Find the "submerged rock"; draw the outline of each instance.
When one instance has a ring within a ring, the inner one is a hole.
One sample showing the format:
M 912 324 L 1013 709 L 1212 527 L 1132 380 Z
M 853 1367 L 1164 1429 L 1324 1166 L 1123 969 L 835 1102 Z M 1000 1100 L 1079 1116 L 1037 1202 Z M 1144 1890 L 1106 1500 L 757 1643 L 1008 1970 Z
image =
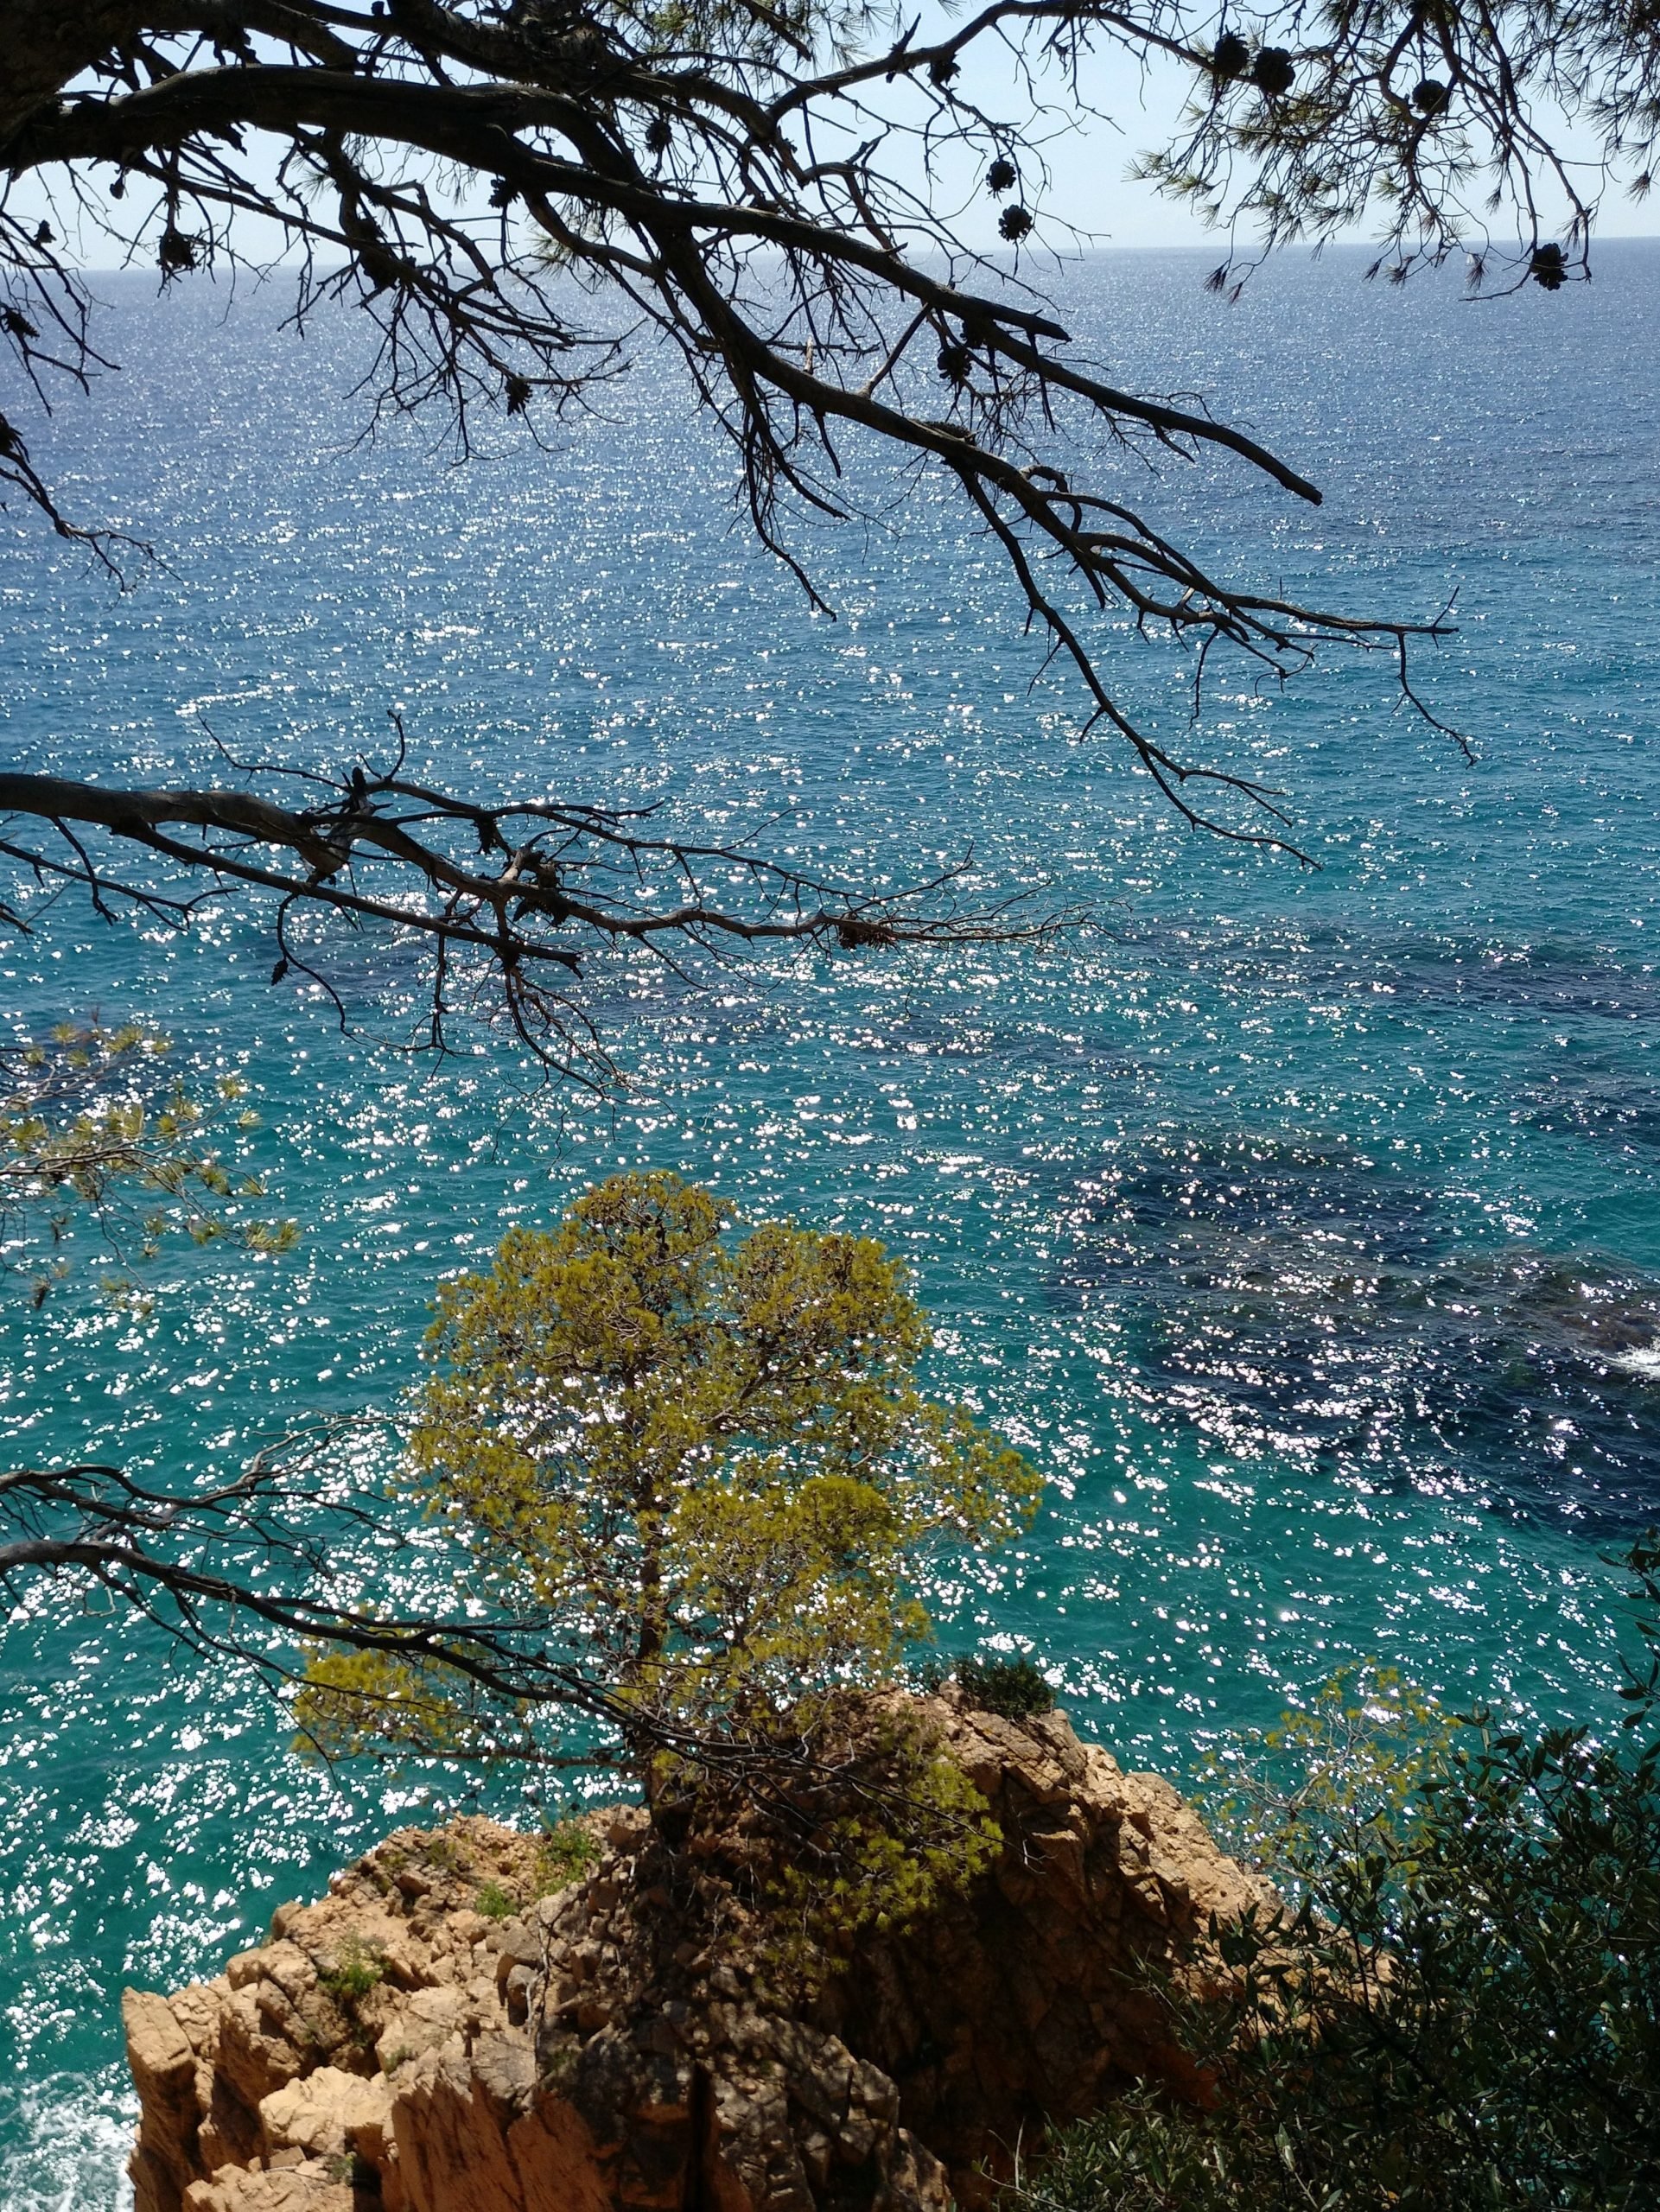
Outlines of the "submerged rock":
M 323 1900 L 280 1908 L 268 1944 L 231 1960 L 224 1975 L 169 1997 L 129 1992 L 124 2014 L 143 2119 L 131 2165 L 137 2212 L 938 2212 L 981 2202 L 1022 2139 L 1029 2149 L 1046 2120 L 1080 2117 L 1134 2078 L 1196 2086 L 1139 1968 L 1198 1974 L 1188 1944 L 1209 1925 L 1277 1902 L 1267 1885 L 1223 1854 L 1193 1811 L 1159 1777 L 1127 1774 L 1055 1713 L 1013 1720 L 971 1709 L 955 1693 L 917 1706 L 991 1805 L 1004 1842 L 991 1870 L 918 1922 L 868 1941 L 815 1983 L 790 1985 L 767 1961 L 763 1923 L 722 1872 L 723 1838 L 706 1831 L 670 1840 L 635 1807 L 588 1818 L 595 1862 L 554 1885 L 536 1839 L 470 1817 L 435 1834 L 401 1830 L 332 1882 Z

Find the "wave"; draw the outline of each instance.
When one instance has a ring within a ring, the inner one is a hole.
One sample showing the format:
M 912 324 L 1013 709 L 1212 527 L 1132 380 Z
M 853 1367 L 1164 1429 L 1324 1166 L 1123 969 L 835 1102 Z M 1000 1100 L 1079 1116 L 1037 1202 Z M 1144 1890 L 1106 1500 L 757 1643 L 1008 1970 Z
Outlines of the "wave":
M 8 2212 L 130 2212 L 134 2196 L 124 2171 L 138 2115 L 137 2098 L 118 2069 L 95 2075 L 58 2074 L 36 2082 L 0 2086 L 0 2141 L 6 2145 L 3 2199 Z

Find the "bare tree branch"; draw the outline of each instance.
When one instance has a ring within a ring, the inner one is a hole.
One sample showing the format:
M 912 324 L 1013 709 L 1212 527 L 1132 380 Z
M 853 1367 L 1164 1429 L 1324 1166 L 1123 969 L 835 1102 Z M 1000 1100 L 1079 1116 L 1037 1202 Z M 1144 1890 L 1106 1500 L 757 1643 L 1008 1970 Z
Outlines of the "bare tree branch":
M 1079 8 L 1075 0 L 998 0 L 919 44 L 919 22 L 792 0 L 703 0 L 671 14 L 618 0 L 13 0 L 0 70 L 0 327 L 37 409 L 105 372 L 69 236 L 155 260 L 162 276 L 243 267 L 246 218 L 272 221 L 298 259 L 296 324 L 334 302 L 355 306 L 378 335 L 361 392 L 370 419 L 436 406 L 467 452 L 480 407 L 543 425 L 581 407 L 647 344 L 677 354 L 693 398 L 730 438 L 749 524 L 823 605 L 795 542 L 792 518 L 859 513 L 842 445 L 852 436 L 945 476 L 1002 556 L 1031 623 L 1084 688 L 1088 724 L 1114 737 L 1193 826 L 1294 851 L 1282 794 L 1153 739 L 1122 703 L 1096 639 L 1103 614 L 1192 649 L 1197 690 L 1220 651 L 1278 682 L 1333 645 L 1383 652 L 1409 705 L 1441 729 L 1410 676 L 1408 649 L 1447 634 L 1446 620 L 1301 607 L 1209 572 L 1112 488 L 1111 460 L 1224 456 L 1299 499 L 1320 498 L 1306 471 L 1195 405 L 1123 389 L 1079 348 L 1025 280 L 1034 247 L 1067 235 L 1046 205 L 1045 133 L 1092 120 L 1080 69 L 1103 47 L 1193 70 L 1191 112 L 1150 171 L 1221 223 L 1253 226 L 1265 241 L 1327 234 L 1382 207 L 1397 274 L 1472 236 L 1471 194 L 1497 188 L 1521 227 L 1508 274 L 1554 288 L 1582 264 L 1596 197 L 1617 166 L 1644 162 L 1660 125 L 1660 51 L 1635 19 L 1610 6 L 1568 16 L 1538 0 L 1457 0 L 1428 15 L 1412 0 L 1365 0 L 1334 16 L 1284 0 L 1225 32 L 1186 0 Z M 321 907 L 493 963 L 522 1027 L 531 974 L 573 973 L 573 942 L 941 942 L 938 916 L 821 886 L 742 855 L 677 846 L 572 804 L 535 812 L 379 782 L 366 800 L 334 784 L 297 809 L 254 791 L 91 791 L 10 777 L 0 802 L 42 827 L 24 865 L 105 900 L 175 899 L 175 887 L 75 842 L 87 827 L 225 890 L 275 898 L 285 918 Z M 750 871 L 760 903 L 742 912 L 698 888 L 672 905 L 595 896 L 561 838 L 632 865 Z M 115 566 L 130 549 L 66 512 L 31 458 L 13 405 L 0 423 L 0 481 Z M 942 209 L 944 175 L 968 172 L 998 205 L 1008 257 L 971 251 Z M 1002 55 L 1018 108 L 1005 120 L 964 90 L 970 58 Z M 1569 197 L 1567 237 L 1541 233 L 1538 195 L 1551 181 Z M 1551 135 L 1565 113 L 1598 149 L 1583 175 Z M 1086 481 L 1074 456 L 1104 432 L 1108 458 Z M 24 185 L 50 194 L 54 220 L 22 214 Z M 470 858 L 447 838 L 469 823 L 487 842 Z
M 447 1015 L 483 971 L 493 975 L 516 1031 L 546 1062 L 579 1080 L 602 1086 L 614 1074 L 601 1042 L 566 992 L 544 982 L 547 971 L 579 977 L 587 948 L 634 944 L 674 963 L 669 950 L 820 943 L 844 950 L 1047 939 L 1082 918 L 1071 911 L 1027 918 L 1020 899 L 976 906 L 964 897 L 973 855 L 899 891 L 861 891 L 747 851 L 658 834 L 652 809 L 623 811 L 551 801 L 455 797 L 404 773 L 406 748 L 400 724 L 394 762 L 373 775 L 357 766 L 338 780 L 307 774 L 315 804 L 296 810 L 250 790 L 126 790 L 60 779 L 0 772 L 0 815 L 35 821 L 60 839 L 64 852 L 0 838 L 0 851 L 39 876 L 77 882 L 97 901 L 120 896 L 166 913 L 165 887 L 136 887 L 120 855 L 123 842 L 143 848 L 185 881 L 198 874 L 272 898 L 279 954 L 272 981 L 296 969 L 327 981 L 292 934 L 293 917 L 305 910 L 378 925 L 424 944 L 433 954 L 429 1040 L 442 1046 Z M 96 850 L 77 834 L 80 827 L 108 833 Z M 191 905 L 173 901 L 171 918 L 187 923 Z

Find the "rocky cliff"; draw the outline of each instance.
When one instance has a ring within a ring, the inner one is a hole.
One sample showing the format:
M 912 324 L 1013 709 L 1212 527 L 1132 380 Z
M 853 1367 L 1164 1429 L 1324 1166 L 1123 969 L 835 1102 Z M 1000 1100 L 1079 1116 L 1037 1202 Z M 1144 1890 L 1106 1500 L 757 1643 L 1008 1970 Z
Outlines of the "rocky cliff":
M 170 1996 L 129 1992 L 124 2016 L 143 2116 L 131 2167 L 140 2212 L 934 2212 L 983 2202 L 993 2173 L 1049 2119 L 1082 2115 L 1130 2077 L 1189 2081 L 1136 1969 L 1161 1961 L 1184 1973 L 1186 1938 L 1272 1894 L 1218 1849 L 1193 1811 L 1157 1777 L 1126 1774 L 1054 1713 L 1014 1722 L 945 1700 L 928 1711 L 1002 1825 L 1002 1856 L 970 1891 L 909 1928 L 864 1942 L 842 1969 L 788 2000 L 752 1955 L 728 1888 L 628 1807 L 585 1823 L 593 1842 L 553 1869 L 535 1840 L 474 1818 L 432 1834 L 403 1830 L 332 1881 L 326 1898 L 279 1909 L 267 1944 L 232 1959 L 223 1976 Z

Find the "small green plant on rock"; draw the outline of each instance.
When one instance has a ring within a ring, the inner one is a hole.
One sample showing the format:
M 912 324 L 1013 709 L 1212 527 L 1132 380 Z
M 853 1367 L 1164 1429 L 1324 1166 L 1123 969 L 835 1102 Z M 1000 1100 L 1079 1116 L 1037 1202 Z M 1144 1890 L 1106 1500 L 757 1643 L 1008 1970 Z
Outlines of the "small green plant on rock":
M 582 2050 L 582 2040 L 575 2034 L 565 2034 L 544 2038 L 537 2046 L 539 2086 L 546 2093 L 561 2096 L 569 2092 L 579 2075 Z
M 332 1965 L 319 1968 L 318 1981 L 334 1998 L 351 2002 L 364 1997 L 384 1980 L 386 1969 L 385 1953 L 379 1945 L 350 1932 L 339 1942 Z
M 599 1841 L 590 1830 L 576 1821 L 563 1821 L 547 1831 L 537 1851 L 536 1896 L 551 1895 L 577 1881 L 597 1865 L 603 1853 Z
M 696 1903 L 685 1904 L 689 1927 L 701 1917 L 716 1948 L 736 1929 L 745 1954 L 763 1967 L 780 2002 L 808 1995 L 847 1966 L 868 1942 L 897 1935 L 963 1892 L 997 1857 L 1003 1838 L 985 1800 L 953 1759 L 936 1727 L 909 1702 L 843 1692 L 808 1701 L 773 1723 L 773 1756 L 756 1725 L 744 1740 L 748 1759 L 728 1770 L 673 1762 L 660 1777 L 652 1826 L 677 1864 L 697 1867 Z
M 965 1888 L 996 1858 L 1003 1839 L 985 1800 L 932 1735 L 916 1726 L 895 1723 L 869 1753 L 874 1785 L 810 1832 L 766 1886 L 766 1899 L 773 1929 L 765 1951 L 770 1961 L 808 1985 L 849 1965 L 862 1936 L 897 1934 Z
M 475 1895 L 474 1910 L 483 1917 L 494 1921 L 504 1921 L 515 1916 L 520 1909 L 518 1902 L 498 1883 L 491 1881 L 482 1885 Z

